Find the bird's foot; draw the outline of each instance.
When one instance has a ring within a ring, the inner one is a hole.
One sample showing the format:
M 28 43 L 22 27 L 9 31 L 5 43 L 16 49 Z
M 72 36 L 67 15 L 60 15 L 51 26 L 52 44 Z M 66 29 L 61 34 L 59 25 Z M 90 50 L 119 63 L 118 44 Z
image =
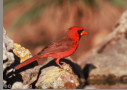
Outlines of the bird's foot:
M 61 69 L 65 68 L 64 67 L 64 65 L 62 65 L 58 64 Z
M 65 65 L 68 64 L 62 61 L 60 62 L 64 65 Z
M 69 64 L 66 63 L 61 61 L 62 65 L 59 64 L 60 68 L 61 68 L 66 71 L 68 72 L 72 71 L 72 70 Z

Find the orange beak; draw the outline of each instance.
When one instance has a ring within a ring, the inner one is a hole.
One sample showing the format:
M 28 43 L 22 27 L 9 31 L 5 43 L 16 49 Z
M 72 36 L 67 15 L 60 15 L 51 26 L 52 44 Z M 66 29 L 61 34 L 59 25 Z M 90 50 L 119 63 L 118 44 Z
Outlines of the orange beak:
M 87 35 L 88 34 L 85 30 L 83 31 L 82 31 L 80 35 L 83 36 L 83 35 Z

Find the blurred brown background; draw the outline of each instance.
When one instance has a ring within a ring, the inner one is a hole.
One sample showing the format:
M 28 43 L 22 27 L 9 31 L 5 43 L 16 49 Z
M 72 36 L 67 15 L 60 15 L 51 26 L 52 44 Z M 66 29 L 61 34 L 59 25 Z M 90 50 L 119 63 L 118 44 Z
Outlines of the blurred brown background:
M 111 33 L 115 25 L 119 19 L 121 15 L 125 9 L 126 8 L 127 0 L 3 0 L 3 27 L 7 30 L 7 34 L 10 38 L 14 40 L 15 43 L 19 43 L 20 44 L 24 47 L 29 49 L 32 54 L 32 55 L 36 55 L 37 53 L 51 42 L 57 39 L 65 34 L 70 27 L 75 26 L 79 26 L 85 29 L 88 33 L 88 35 L 82 37 L 80 41 L 78 49 L 76 51 L 71 57 L 76 61 L 83 55 L 93 48 L 99 45 L 105 38 L 109 33 Z

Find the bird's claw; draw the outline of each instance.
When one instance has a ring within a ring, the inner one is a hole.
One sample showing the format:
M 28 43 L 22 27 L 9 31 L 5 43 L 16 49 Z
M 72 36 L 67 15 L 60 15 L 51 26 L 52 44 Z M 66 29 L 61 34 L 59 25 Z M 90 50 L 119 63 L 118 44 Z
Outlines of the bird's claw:
M 66 63 L 61 61 L 60 63 L 62 63 L 62 65 L 59 64 L 60 68 L 68 72 L 72 71 L 71 70 L 71 69 L 70 65 Z
M 66 63 L 62 61 L 60 62 L 64 65 L 66 65 Z

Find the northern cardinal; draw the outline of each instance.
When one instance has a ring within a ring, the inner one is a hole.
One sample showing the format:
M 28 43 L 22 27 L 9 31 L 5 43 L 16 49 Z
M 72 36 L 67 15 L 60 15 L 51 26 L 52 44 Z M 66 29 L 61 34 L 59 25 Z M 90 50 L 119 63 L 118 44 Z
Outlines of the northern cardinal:
M 78 46 L 80 37 L 84 35 L 87 35 L 87 32 L 80 27 L 75 27 L 77 26 L 69 28 L 68 32 L 61 38 L 53 42 L 47 46 L 43 49 L 36 55 L 22 63 L 16 66 L 15 65 L 15 70 L 17 70 L 21 68 L 26 65 L 27 65 L 32 62 L 40 58 L 49 57 L 51 57 L 55 59 L 56 64 L 60 66 L 59 61 L 60 59 L 68 56 L 74 53 Z

